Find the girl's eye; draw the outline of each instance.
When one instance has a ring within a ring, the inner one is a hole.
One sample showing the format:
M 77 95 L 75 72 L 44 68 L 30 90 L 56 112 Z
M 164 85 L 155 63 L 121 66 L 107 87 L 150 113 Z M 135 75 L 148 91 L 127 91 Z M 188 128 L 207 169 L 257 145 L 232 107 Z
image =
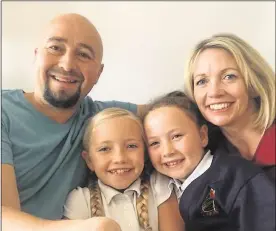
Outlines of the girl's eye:
M 177 134 L 175 135 L 174 135 L 172 139 L 175 140 L 173 139 L 177 139 L 183 136 L 181 135 L 183 134 Z
M 150 148 L 151 147 L 156 146 L 160 143 L 156 142 L 153 142 L 149 143 Z
M 139 147 L 135 144 L 130 144 L 126 146 L 128 147 L 126 148 L 130 148 L 133 149 Z
M 235 79 L 237 76 L 233 74 L 228 74 L 224 76 L 224 79 L 229 80 Z
M 107 147 L 103 147 L 99 149 L 98 148 L 98 152 L 106 152 L 110 150 L 111 149 Z

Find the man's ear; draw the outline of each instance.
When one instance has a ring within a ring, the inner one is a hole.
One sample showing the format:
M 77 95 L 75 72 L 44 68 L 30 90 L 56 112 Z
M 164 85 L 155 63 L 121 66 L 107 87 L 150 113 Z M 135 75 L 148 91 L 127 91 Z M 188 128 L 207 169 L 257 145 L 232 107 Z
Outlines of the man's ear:
M 35 63 L 37 58 L 38 50 L 38 48 L 35 48 L 34 51 L 34 58 L 33 62 Z
M 104 64 L 102 62 L 98 75 L 100 76 L 102 73 L 104 68 Z
M 202 147 L 206 147 L 208 144 L 208 140 L 209 142 L 208 137 L 208 129 L 207 125 L 202 125 L 200 129 L 200 135 Z
M 101 64 L 101 66 L 98 72 L 97 78 L 94 84 L 96 84 L 98 81 L 102 73 L 104 68 L 104 64 Z
M 87 165 L 91 171 L 95 171 L 94 170 L 91 160 L 89 156 L 89 153 L 87 151 L 83 150 L 81 154 L 83 159 L 84 159 Z

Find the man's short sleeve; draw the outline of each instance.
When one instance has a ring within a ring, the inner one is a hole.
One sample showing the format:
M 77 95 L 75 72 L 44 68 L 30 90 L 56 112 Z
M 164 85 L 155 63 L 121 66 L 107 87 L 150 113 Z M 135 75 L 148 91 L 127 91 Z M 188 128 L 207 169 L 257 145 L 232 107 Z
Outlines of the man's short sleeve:
M 4 164 L 8 164 L 13 165 L 13 155 L 11 145 L 12 147 L 11 141 L 10 141 L 6 126 L 3 122 L 3 116 L 2 114 L 1 130 L 2 128 L 1 139 L 1 144 L 2 162 L 0 163 Z
M 126 102 L 114 101 L 94 101 L 94 103 L 96 107 L 96 111 L 98 112 L 104 109 L 112 107 L 116 107 L 125 109 L 130 111 L 134 113 L 135 114 L 137 114 L 137 105 L 135 104 L 130 103 Z

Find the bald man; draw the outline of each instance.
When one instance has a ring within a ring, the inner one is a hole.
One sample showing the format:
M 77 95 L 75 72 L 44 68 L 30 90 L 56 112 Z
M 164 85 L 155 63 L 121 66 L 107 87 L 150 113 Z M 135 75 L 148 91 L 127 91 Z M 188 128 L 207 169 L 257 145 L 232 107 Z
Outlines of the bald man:
M 79 14 L 66 14 L 57 17 L 50 22 L 44 32 L 40 43 L 35 50 L 36 82 L 34 92 L 27 93 L 22 90 L 12 90 L 2 91 L 2 200 L 2 205 L 13 209 L 7 214 L 12 214 L 17 209 L 41 218 L 54 220 L 62 218 L 65 200 L 69 192 L 79 185 L 83 184 L 86 177 L 86 166 L 80 154 L 82 150 L 81 144 L 85 121 L 99 111 L 108 107 L 121 107 L 136 113 L 139 109 L 135 104 L 114 101 L 102 102 L 93 100 L 86 96 L 97 82 L 103 70 L 104 65 L 102 63 L 103 49 L 101 37 L 89 20 Z

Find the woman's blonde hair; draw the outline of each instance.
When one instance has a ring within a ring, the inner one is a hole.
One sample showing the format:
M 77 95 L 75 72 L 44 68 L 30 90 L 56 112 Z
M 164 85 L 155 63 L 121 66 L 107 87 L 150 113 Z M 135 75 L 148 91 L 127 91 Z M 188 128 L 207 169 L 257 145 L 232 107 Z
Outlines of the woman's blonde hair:
M 107 120 L 114 118 L 123 117 L 128 118 L 132 120 L 137 123 L 141 130 L 141 135 L 145 143 L 145 135 L 142 123 L 140 119 L 135 115 L 131 112 L 127 110 L 119 108 L 109 108 L 100 112 L 93 117 L 89 119 L 84 135 L 83 140 L 83 146 L 85 150 L 89 152 L 89 147 L 91 144 L 91 140 L 93 129 L 101 123 Z M 149 223 L 148 208 L 149 181 L 149 174 L 150 170 L 145 168 L 148 167 L 146 163 L 142 174 L 141 175 L 141 184 L 140 188 L 141 192 L 140 196 L 137 198 L 136 203 L 138 217 L 140 226 L 146 231 L 150 231 L 152 230 Z M 101 192 L 98 183 L 97 178 L 95 173 L 92 173 L 90 178 L 88 187 L 90 192 L 91 216 L 104 216 L 104 211 L 101 196 Z M 150 159 L 145 158 L 147 162 Z
M 254 124 L 255 128 L 260 129 L 264 129 L 267 127 L 271 126 L 275 119 L 275 75 L 271 67 L 256 49 L 255 49 L 246 42 L 237 36 L 232 34 L 216 34 L 209 38 L 202 41 L 195 46 L 186 64 L 184 76 L 185 85 L 184 86 L 186 94 L 194 101 L 194 84 L 193 79 L 195 62 L 196 62 L 199 55 L 205 50 L 209 48 L 220 48 L 226 50 L 232 55 L 236 62 L 240 72 L 244 78 L 249 97 L 254 98 L 254 102 L 258 111 Z

